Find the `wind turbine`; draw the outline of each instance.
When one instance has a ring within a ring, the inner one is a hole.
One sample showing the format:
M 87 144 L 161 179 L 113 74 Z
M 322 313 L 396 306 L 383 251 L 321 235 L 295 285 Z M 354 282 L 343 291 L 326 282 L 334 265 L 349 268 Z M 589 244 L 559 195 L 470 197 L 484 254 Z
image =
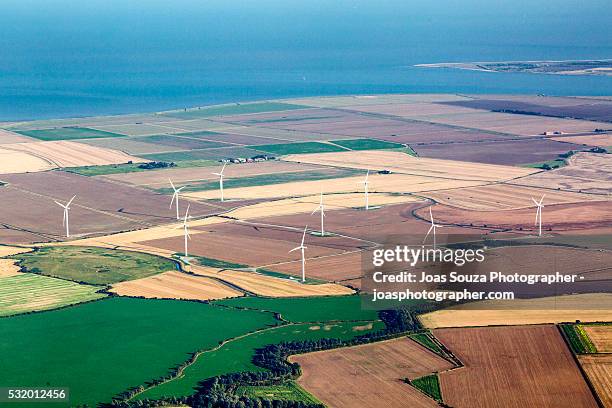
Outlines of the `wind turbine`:
M 219 182 L 221 198 L 221 202 L 225 201 L 224 200 L 223 189 L 223 173 L 227 163 L 224 163 L 224 164 L 221 171 L 218 173 L 213 173 L 211 174 L 219 176 Z
M 325 218 L 323 199 L 323 194 L 321 191 L 319 206 L 314 209 L 311 214 L 312 215 L 316 213 L 318 211 L 320 211 L 321 217 L 321 234 L 322 238 L 325 234 L 324 227 L 324 216 Z
M 436 228 L 443 227 L 440 225 L 438 225 L 434 223 L 434 221 L 432 213 L 431 206 L 429 208 L 430 215 L 431 225 L 423 241 L 424 244 L 426 240 L 430 233 L 433 231 L 433 248 L 435 251 L 436 245 Z
M 365 210 L 367 211 L 369 208 L 368 186 L 369 184 L 368 180 L 369 174 L 369 170 L 367 170 L 366 176 L 364 181 L 359 184 L 364 184 L 365 202 Z
M 189 203 L 186 210 L 185 216 L 183 219 L 184 239 L 184 255 L 186 259 L 188 256 L 188 239 L 191 239 L 190 235 L 188 231 L 188 226 L 187 222 L 191 217 L 187 214 L 189 214 L 189 210 L 190 206 Z
M 307 224 L 304 229 L 304 230 L 300 246 L 297 247 L 290 250 L 289 252 L 292 252 L 297 250 L 301 250 L 302 270 L 302 282 L 305 282 L 305 250 L 308 247 L 304 246 L 305 236 L 307 229 Z
M 66 229 L 66 237 L 68 238 L 70 237 L 69 228 L 69 215 L 70 205 L 75 198 L 76 196 L 75 194 L 65 205 L 57 201 L 54 202 L 63 208 L 64 208 L 63 221 L 62 225 L 65 225 Z
M 534 225 L 538 225 L 539 229 L 538 236 L 542 236 L 542 209 L 544 206 L 542 203 L 545 196 L 546 195 L 543 195 L 538 203 L 534 198 L 531 198 L 534 203 L 537 207 Z
M 176 219 L 178 220 L 180 219 L 179 212 L 179 199 L 180 191 L 186 186 L 183 186 L 177 189 L 174 185 L 170 179 L 169 180 L 169 181 L 174 191 L 173 195 L 171 200 L 170 207 L 171 208 L 174 201 L 176 201 Z

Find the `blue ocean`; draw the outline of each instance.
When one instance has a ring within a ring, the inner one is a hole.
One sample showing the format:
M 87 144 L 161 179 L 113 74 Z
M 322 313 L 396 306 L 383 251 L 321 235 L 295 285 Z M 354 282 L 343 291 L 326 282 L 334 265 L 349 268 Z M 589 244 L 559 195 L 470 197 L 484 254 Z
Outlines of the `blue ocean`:
M 228 102 L 321 95 L 377 93 L 525 93 L 557 95 L 612 95 L 612 77 L 507 74 L 413 67 L 421 63 L 474 61 L 553 60 L 612 58 L 612 8 L 607 0 L 467 0 L 463 1 L 363 0 L 245 0 L 241 1 L 197 0 L 3 0 L 0 9 L 0 121 L 146 112 Z

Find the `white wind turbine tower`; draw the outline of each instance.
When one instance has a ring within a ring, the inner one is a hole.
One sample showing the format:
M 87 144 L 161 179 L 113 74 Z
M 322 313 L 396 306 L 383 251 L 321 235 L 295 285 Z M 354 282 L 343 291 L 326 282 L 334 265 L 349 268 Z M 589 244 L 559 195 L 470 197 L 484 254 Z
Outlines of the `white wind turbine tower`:
M 180 191 L 186 186 L 183 186 L 177 189 L 174 185 L 170 179 L 169 180 L 169 181 L 171 185 L 174 192 L 171 199 L 170 208 L 172 207 L 173 202 L 177 201 L 176 202 L 176 219 L 178 220 L 180 219 L 179 212 L 179 199 Z
M 366 176 L 364 181 L 360 183 L 364 185 L 365 201 L 365 210 L 367 211 L 369 208 L 368 186 L 369 184 L 368 180 L 369 176 L 369 170 L 367 170 Z
M 325 218 L 323 199 L 323 194 L 321 191 L 319 206 L 314 209 L 311 214 L 312 215 L 316 213 L 318 211 L 320 211 L 321 217 L 321 234 L 322 238 L 325 234 L 324 227 L 324 216 Z
M 185 216 L 183 219 L 183 225 L 182 225 L 184 232 L 184 255 L 186 259 L 188 256 L 188 239 L 191 239 L 190 235 L 188 231 L 188 225 L 187 223 L 190 218 L 189 214 L 189 210 L 190 206 L 189 203 L 186 210 Z
M 433 231 L 433 248 L 435 251 L 436 247 L 436 228 L 439 228 L 443 226 L 439 225 L 438 225 L 434 223 L 434 221 L 432 213 L 431 206 L 429 208 L 430 215 L 431 225 L 423 241 L 424 244 L 426 240 L 430 233 Z
M 531 198 L 534 203 L 537 207 L 534 226 L 536 224 L 539 228 L 538 236 L 542 236 L 542 208 L 545 206 L 542 204 L 545 195 L 543 195 L 538 203 L 534 198 Z
M 304 246 L 305 236 L 307 229 L 307 224 L 304 229 L 304 230 L 300 246 L 296 247 L 289 251 L 290 252 L 296 251 L 297 250 L 301 250 L 302 271 L 302 282 L 305 282 L 305 250 L 308 247 Z
M 219 176 L 219 182 L 221 198 L 221 202 L 225 201 L 224 200 L 223 185 L 223 173 L 227 163 L 224 163 L 224 164 L 221 171 L 218 173 L 213 173 L 211 174 Z
M 69 228 L 69 215 L 70 205 L 75 198 L 76 196 L 75 194 L 65 205 L 57 201 L 54 202 L 63 208 L 64 208 L 63 221 L 62 225 L 66 227 L 66 237 L 68 238 L 70 237 Z

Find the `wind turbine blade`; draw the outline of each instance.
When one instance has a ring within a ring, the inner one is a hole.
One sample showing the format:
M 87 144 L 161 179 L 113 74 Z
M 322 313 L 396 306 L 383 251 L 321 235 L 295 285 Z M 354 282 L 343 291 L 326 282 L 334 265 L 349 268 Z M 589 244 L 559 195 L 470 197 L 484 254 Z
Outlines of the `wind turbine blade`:
M 220 173 L 222 175 L 226 167 L 227 163 L 224 163 L 224 164 Z
M 434 220 L 433 218 L 431 206 L 430 205 L 429 210 L 431 223 L 432 225 L 434 224 Z
M 188 204 L 185 215 L 185 223 L 188 218 L 189 211 L 190 207 L 190 204 Z
M 67 211 L 68 210 L 64 209 L 63 216 L 63 220 L 62 225 L 65 226 L 66 222 L 67 215 Z
M 183 186 L 181 187 L 176 190 L 177 194 L 177 196 L 179 192 L 187 186 Z
M 170 183 L 171 186 L 176 193 L 176 189 L 172 181 L 170 180 L 172 179 L 168 179 Z
M 301 245 L 300 247 L 297 247 L 290 250 L 289 253 L 293 252 L 297 250 L 301 249 Z
M 368 168 L 366 175 L 365 182 L 366 183 L 368 182 L 369 172 L 370 172 Z
M 304 245 L 305 237 L 307 229 L 307 224 L 304 229 L 304 230 L 301 242 L 301 243 L 302 248 Z
M 540 200 L 538 204 L 540 206 L 542 206 L 543 198 L 544 200 L 545 195 L 543 195 Z
M 76 197 L 76 195 L 74 195 L 68 202 L 66 205 L 66 207 L 69 207 L 70 205 Z
M 539 216 L 540 216 L 540 210 L 541 210 L 540 206 L 538 206 L 536 212 L 535 218 L 534 225 L 537 225 Z
M 67 207 L 63 204 L 57 201 L 54 201 L 56 204 L 64 208 L 65 208 Z
M 429 229 L 425 237 L 424 236 L 423 244 L 427 239 L 428 237 L 431 232 L 435 227 L 433 224 Z
M 311 213 L 311 215 L 315 214 L 320 208 L 321 207 L 316 207 Z
M 223 174 L 214 172 L 211 174 L 215 175 L 220 176 Z
M 172 208 L 172 206 L 176 197 L 177 197 L 177 193 L 175 189 L 174 195 L 173 193 L 171 201 L 169 208 Z
M 539 204 L 532 196 L 531 198 L 533 202 L 536 206 L 539 206 Z

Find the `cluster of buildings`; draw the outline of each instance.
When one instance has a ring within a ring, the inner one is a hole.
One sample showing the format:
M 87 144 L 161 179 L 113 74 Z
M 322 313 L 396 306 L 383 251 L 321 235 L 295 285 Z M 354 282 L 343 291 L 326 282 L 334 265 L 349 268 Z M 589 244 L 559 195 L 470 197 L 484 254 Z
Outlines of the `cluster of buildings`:
M 219 160 L 219 162 L 224 163 L 244 163 L 261 162 L 270 160 L 274 160 L 277 158 L 273 156 L 263 155 L 257 155 L 250 158 L 243 158 L 239 157 L 235 158 L 227 158 Z

